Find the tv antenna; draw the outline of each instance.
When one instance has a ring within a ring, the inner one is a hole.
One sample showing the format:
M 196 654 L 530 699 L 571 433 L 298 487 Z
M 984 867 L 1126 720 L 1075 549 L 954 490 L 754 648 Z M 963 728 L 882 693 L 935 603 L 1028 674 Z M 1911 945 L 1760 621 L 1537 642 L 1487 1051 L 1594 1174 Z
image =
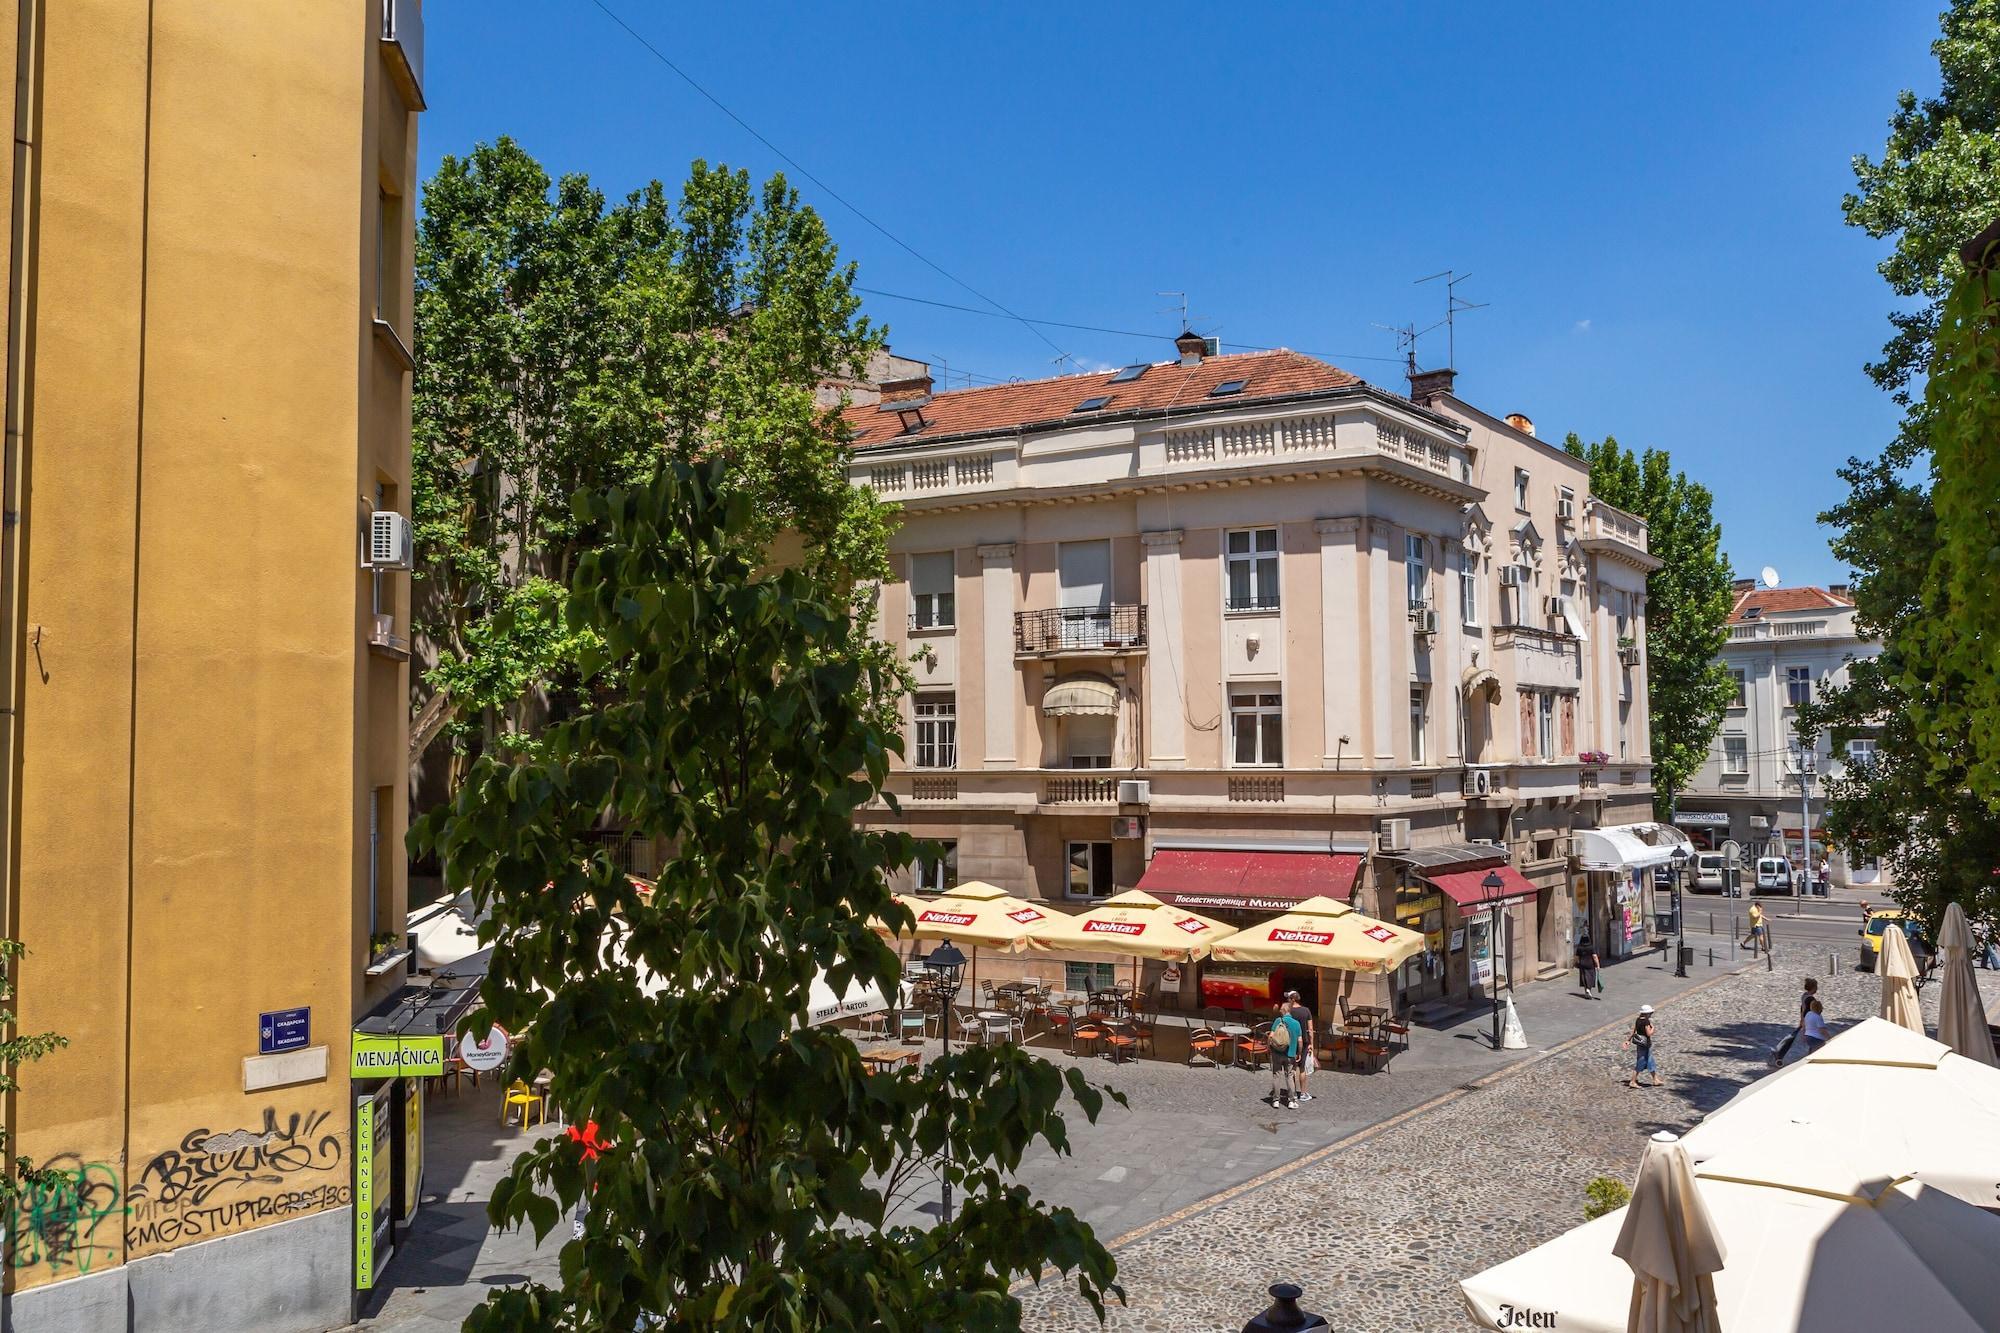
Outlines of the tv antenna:
M 1415 354 L 1418 341 L 1422 336 L 1440 326 L 1443 320 L 1421 329 L 1416 328 L 1413 323 L 1400 326 L 1392 326 L 1373 322 L 1373 327 L 1390 332 L 1395 336 L 1398 354 L 1404 356 L 1407 374 L 1414 375 L 1419 372 Z
M 1187 293 L 1183 291 L 1158 291 L 1155 296 L 1178 298 L 1178 306 L 1180 318 L 1180 329 L 1184 331 L 1192 330 L 1189 318 Z M 1158 313 L 1171 313 L 1171 307 Z
M 1448 368 L 1455 369 L 1455 314 L 1487 307 L 1491 303 L 1472 303 L 1456 296 L 1455 289 L 1458 283 L 1468 280 L 1471 274 L 1460 274 L 1448 269 L 1414 281 L 1415 286 L 1441 278 L 1446 279 L 1447 302 L 1445 316 L 1441 323 L 1447 328 L 1448 342 Z

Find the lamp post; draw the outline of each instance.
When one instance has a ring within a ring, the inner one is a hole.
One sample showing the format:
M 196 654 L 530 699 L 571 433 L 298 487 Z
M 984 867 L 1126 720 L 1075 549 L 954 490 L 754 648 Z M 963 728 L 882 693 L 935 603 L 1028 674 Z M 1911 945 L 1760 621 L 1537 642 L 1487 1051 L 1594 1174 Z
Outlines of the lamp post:
M 1489 964 L 1492 970 L 1492 1046 L 1497 1051 L 1501 1044 L 1501 1023 L 1498 957 L 1501 923 L 1499 894 L 1505 890 L 1505 882 L 1495 869 L 1488 872 L 1480 883 L 1490 899 L 1491 923 L 1488 946 Z
M 950 940 L 945 940 L 925 958 L 923 965 L 932 976 L 942 997 L 941 1022 L 944 1053 L 948 1055 L 950 1050 L 950 1028 L 954 1013 L 955 998 L 961 984 L 967 958 Z M 952 1220 L 952 1196 L 950 1175 L 951 1151 L 948 1124 L 945 1145 L 945 1168 L 941 1173 L 942 1197 L 941 1224 L 949 1227 Z
M 1683 979 L 1687 977 L 1684 946 L 1685 926 L 1682 895 L 1685 875 L 1691 859 L 1686 847 L 1676 847 L 1671 857 L 1674 879 L 1674 894 L 1673 899 L 1676 929 L 1675 964 L 1674 977 Z

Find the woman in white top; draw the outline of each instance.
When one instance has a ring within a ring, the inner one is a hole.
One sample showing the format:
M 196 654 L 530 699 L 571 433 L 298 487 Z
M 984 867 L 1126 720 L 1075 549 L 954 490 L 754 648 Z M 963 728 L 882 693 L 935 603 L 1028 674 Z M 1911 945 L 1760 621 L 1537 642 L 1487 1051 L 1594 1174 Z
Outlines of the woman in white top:
M 1805 1050 L 1805 1055 L 1809 1056 L 1826 1044 L 1828 1037 L 1821 1002 L 1815 997 L 1809 1003 L 1803 1019 L 1801 1036 Z

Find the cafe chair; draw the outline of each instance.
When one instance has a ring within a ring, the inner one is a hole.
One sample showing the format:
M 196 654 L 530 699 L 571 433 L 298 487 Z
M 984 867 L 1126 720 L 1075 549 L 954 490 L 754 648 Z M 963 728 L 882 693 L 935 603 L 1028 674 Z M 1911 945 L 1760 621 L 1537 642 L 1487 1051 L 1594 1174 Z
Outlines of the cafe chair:
M 927 1035 L 927 1017 L 923 1009 L 907 1009 L 898 1012 L 898 1032 L 902 1044 L 911 1044 L 922 1045 Z
M 503 1126 L 508 1123 L 509 1112 L 516 1107 L 520 1107 L 520 1128 L 527 1129 L 532 1118 L 546 1121 L 546 1109 L 542 1097 L 523 1081 L 516 1079 L 507 1090 L 502 1104 L 501 1122 Z
M 1243 1067 L 1255 1069 L 1268 1059 L 1270 1050 L 1269 1041 L 1269 1021 L 1255 1026 L 1249 1034 L 1238 1039 L 1235 1044 L 1235 1062 Z
M 1228 1043 L 1228 1039 L 1210 1027 L 1199 1027 L 1192 1030 L 1189 1036 L 1187 1065 L 1193 1067 L 1199 1059 L 1205 1059 L 1211 1068 L 1220 1067 L 1220 1053 Z
M 1134 1057 L 1142 1040 L 1134 1025 L 1128 1021 L 1116 1021 L 1105 1025 L 1104 1042 L 1114 1063 L 1122 1063 Z

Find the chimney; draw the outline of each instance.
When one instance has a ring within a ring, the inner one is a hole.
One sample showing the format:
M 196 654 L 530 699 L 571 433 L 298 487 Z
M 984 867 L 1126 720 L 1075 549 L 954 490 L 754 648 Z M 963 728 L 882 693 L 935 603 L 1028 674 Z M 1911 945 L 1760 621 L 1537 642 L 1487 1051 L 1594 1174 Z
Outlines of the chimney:
M 1456 373 L 1452 368 L 1424 371 L 1411 371 L 1409 375 L 1410 399 L 1417 404 L 1428 406 L 1436 399 L 1451 393 Z
M 1731 588 L 1733 593 L 1738 594 L 1750 592 L 1758 586 L 1758 580 L 1754 578 L 1737 578 L 1732 580 Z
M 1201 364 L 1205 356 L 1209 351 L 1209 339 L 1185 329 L 1174 341 L 1174 346 L 1179 354 L 1180 364 L 1189 367 Z
M 1850 598 L 1850 586 L 1845 583 L 1836 583 L 1829 585 L 1828 590 L 1834 596 L 1844 599 Z
M 1536 434 L 1534 424 L 1530 418 L 1521 412 L 1508 413 L 1505 419 L 1507 424 L 1520 432 L 1532 437 Z
M 922 409 L 931 403 L 933 382 L 926 366 L 923 374 L 892 380 L 884 380 L 879 385 L 881 399 L 876 408 L 877 412 L 896 412 L 904 434 L 920 430 L 929 424 L 923 415 Z

